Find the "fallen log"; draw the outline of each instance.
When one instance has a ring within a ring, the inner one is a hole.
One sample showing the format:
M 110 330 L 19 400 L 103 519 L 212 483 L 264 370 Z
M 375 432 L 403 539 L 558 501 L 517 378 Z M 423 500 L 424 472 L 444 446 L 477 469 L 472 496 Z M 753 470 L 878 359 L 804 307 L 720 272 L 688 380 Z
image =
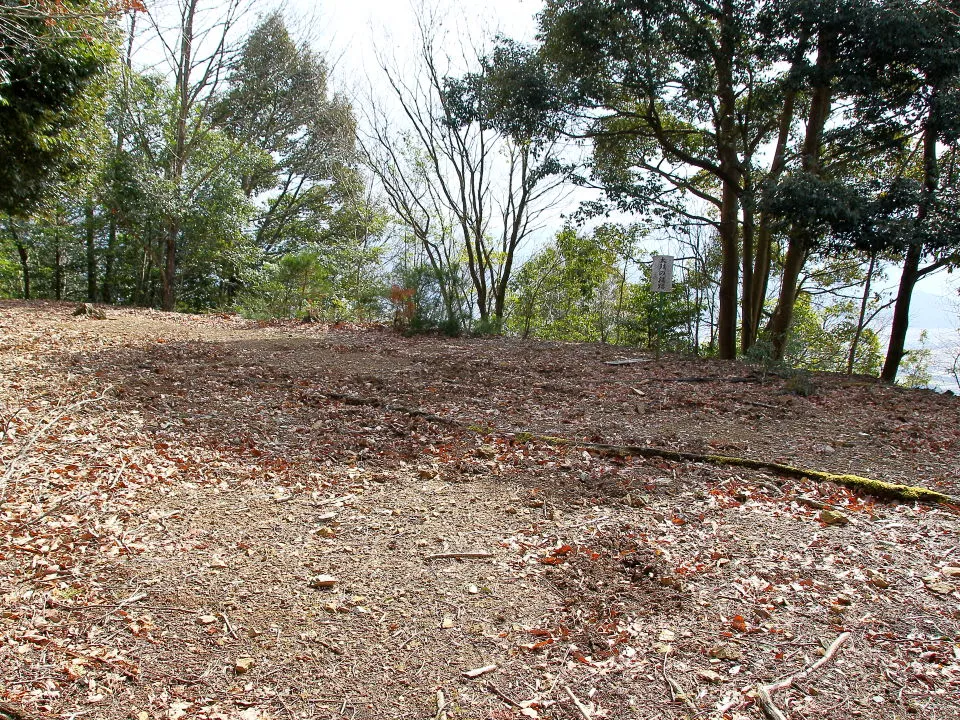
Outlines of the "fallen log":
M 771 461 L 729 456 L 678 451 L 650 446 L 621 445 L 589 442 L 531 432 L 508 433 L 494 428 L 469 425 L 453 418 L 439 416 L 418 408 L 410 408 L 374 398 L 367 398 L 335 392 L 319 393 L 322 398 L 359 406 L 370 406 L 421 418 L 431 422 L 453 426 L 481 435 L 511 436 L 519 442 L 537 441 L 552 445 L 579 448 L 620 457 L 632 456 L 745 468 L 770 472 L 780 476 L 832 483 L 885 499 L 960 507 L 960 497 L 954 496 L 924 487 L 888 482 L 851 474 L 840 474 L 789 465 Z

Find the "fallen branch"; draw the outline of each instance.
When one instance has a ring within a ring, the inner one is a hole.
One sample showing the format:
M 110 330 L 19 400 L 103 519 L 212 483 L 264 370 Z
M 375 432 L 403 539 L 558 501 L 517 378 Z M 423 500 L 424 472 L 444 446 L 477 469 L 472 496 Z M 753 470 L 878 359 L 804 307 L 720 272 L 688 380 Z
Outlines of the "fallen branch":
M 577 698 L 569 687 L 565 685 L 564 690 L 576 707 L 583 720 L 592 720 L 592 718 L 588 708 Z
M 605 361 L 604 364 L 610 366 L 617 366 L 630 365 L 640 363 L 650 362 L 650 358 L 630 358 L 628 359 L 624 359 L 608 361 Z
M 836 484 L 882 498 L 907 502 L 920 502 L 960 507 L 960 498 L 923 487 L 887 482 L 850 474 L 838 474 L 763 460 L 677 451 L 650 446 L 621 445 L 587 442 L 529 432 L 516 432 L 511 435 L 519 442 L 537 441 L 552 445 L 580 448 L 621 457 L 632 456 L 745 468 L 770 472 L 782 476 Z M 508 434 L 492 428 L 484 428 L 467 424 L 452 418 L 438 416 L 422 410 L 388 403 L 380 400 L 330 392 L 318 394 L 323 398 L 341 401 L 352 405 L 369 406 L 406 414 L 485 435 Z M 730 378 L 727 382 L 748 382 L 751 378 Z
M 822 657 L 807 669 L 768 685 L 757 685 L 757 699 L 761 709 L 766 717 L 770 720 L 787 720 L 786 716 L 774 705 L 772 697 L 773 693 L 790 688 L 796 682 L 808 678 L 832 659 L 840 648 L 850 637 L 852 633 L 844 632 L 834 640 Z
M 486 559 L 494 557 L 493 553 L 478 551 L 480 552 L 457 552 L 441 553 L 424 556 L 423 560 L 452 559 Z
M 664 654 L 663 664 L 661 669 L 662 675 L 670 690 L 672 702 L 681 701 L 696 715 L 698 710 L 696 705 L 689 696 L 682 688 L 667 672 L 667 664 L 669 652 Z
M 522 705 L 510 697 L 491 682 L 487 682 L 487 687 L 491 692 L 508 705 L 522 710 Z
M 883 498 L 905 501 L 960 506 L 960 498 L 920 486 L 912 486 L 887 482 L 850 474 L 839 474 L 797 467 L 775 462 L 747 458 L 676 451 L 648 446 L 637 446 L 582 442 L 551 436 L 543 436 L 526 433 L 522 436 L 528 440 L 538 440 L 549 444 L 594 450 L 598 452 L 622 456 L 633 455 L 646 458 L 656 458 L 682 462 L 695 462 L 725 466 L 730 466 L 772 472 L 781 476 L 833 483 Z
M 99 396 L 82 400 L 61 408 L 59 412 L 47 418 L 41 419 L 34 431 L 15 457 L 10 462 L 3 476 L 0 480 L 0 493 L 4 493 L 10 481 L 14 479 L 14 474 L 19 464 L 27 455 L 38 440 L 55 425 L 58 421 L 71 412 L 87 404 L 105 399 L 106 393 L 112 386 L 105 389 Z

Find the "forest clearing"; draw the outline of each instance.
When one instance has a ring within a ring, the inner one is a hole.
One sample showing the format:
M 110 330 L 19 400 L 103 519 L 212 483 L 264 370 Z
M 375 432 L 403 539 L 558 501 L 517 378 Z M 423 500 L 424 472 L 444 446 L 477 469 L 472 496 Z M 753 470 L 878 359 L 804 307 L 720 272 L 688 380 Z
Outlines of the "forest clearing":
M 589 443 L 746 458 L 929 488 L 960 496 L 960 400 L 843 375 L 780 375 L 746 363 L 641 354 L 614 346 L 399 335 L 388 328 L 249 321 L 230 315 L 192 316 L 141 309 L 105 308 L 106 320 L 74 316 L 72 303 L 0 303 L 0 718 L 444 718 L 448 720 L 528 718 L 953 718 L 960 713 L 960 539 L 956 505 L 886 501 L 830 483 L 720 464 L 611 453 Z

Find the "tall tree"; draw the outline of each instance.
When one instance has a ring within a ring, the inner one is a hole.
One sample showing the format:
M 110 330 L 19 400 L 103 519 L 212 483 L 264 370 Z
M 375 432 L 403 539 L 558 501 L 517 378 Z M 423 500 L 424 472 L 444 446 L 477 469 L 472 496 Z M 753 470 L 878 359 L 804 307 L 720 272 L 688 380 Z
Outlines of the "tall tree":
M 593 180 L 625 209 L 644 212 L 653 211 L 670 218 L 690 217 L 689 199 L 700 198 L 714 210 L 706 217 L 693 218 L 716 226 L 722 249 L 718 350 L 721 357 L 735 358 L 741 253 L 740 211 L 745 181 L 744 149 L 757 147 L 770 128 L 751 114 L 761 109 L 755 94 L 769 81 L 758 68 L 753 37 L 759 6 L 742 0 L 549 0 L 539 19 L 538 45 L 527 53 L 507 42 L 493 54 L 487 76 L 501 96 L 492 111 L 595 143 Z
M 235 25 L 241 13 L 243 0 L 230 0 L 215 5 L 204 0 L 176 0 L 177 16 L 172 28 L 166 26 L 164 18 L 151 11 L 148 15 L 155 37 L 162 46 L 168 68 L 173 78 L 173 91 L 170 127 L 166 136 L 164 179 L 173 192 L 173 202 L 167 209 L 163 225 L 164 244 L 162 262 L 162 308 L 173 311 L 176 301 L 178 250 L 183 243 L 184 219 L 181 211 L 193 202 L 206 181 L 220 170 L 215 165 L 187 180 L 187 167 L 193 155 L 208 141 L 211 130 L 210 117 L 227 72 L 227 64 L 234 40 Z
M 84 128 L 95 118 L 104 85 L 99 82 L 116 56 L 113 11 L 102 3 L 65 1 L 61 2 L 3 3 L 0 7 L 0 212 L 23 215 L 38 205 L 46 192 L 57 180 L 79 171 L 90 154 L 83 141 Z
M 416 233 L 439 276 L 448 279 L 444 302 L 453 310 L 452 275 L 458 251 L 462 251 L 480 322 L 486 327 L 499 325 L 504 315 L 509 284 L 518 248 L 535 229 L 557 187 L 560 168 L 554 143 L 536 141 L 528 136 L 508 133 L 478 117 L 477 100 L 463 86 L 448 78 L 435 36 L 438 25 L 426 16 L 419 17 L 421 76 L 409 79 L 384 62 L 382 67 L 408 126 L 406 134 L 392 132 L 384 115 L 375 116 L 371 136 L 364 141 L 371 167 L 383 183 L 394 210 Z M 431 227 L 440 229 L 442 234 L 431 236 Z

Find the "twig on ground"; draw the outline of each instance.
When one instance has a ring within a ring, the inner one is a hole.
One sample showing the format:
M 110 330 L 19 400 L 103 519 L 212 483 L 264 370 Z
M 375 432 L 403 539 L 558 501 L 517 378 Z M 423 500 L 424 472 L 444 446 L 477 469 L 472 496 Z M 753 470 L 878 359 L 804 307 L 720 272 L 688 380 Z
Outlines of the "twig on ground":
M 99 618 L 87 624 L 88 629 L 107 620 L 112 615 L 123 608 L 148 597 L 148 593 L 138 591 L 118 604 L 113 606 L 111 610 Z
M 7 486 L 12 479 L 19 464 L 30 451 L 35 443 L 61 419 L 69 413 L 87 404 L 98 401 L 103 400 L 107 392 L 113 386 L 109 386 L 97 397 L 84 399 L 61 408 L 59 412 L 41 420 L 34 431 L 25 443 L 18 454 L 12 459 L 0 481 L 0 493 L 4 492 Z
M 486 686 L 491 692 L 504 702 L 509 705 L 516 708 L 523 708 L 518 702 L 514 700 L 496 686 L 492 682 L 488 682 Z
M 807 669 L 789 676 L 769 685 L 757 685 L 757 700 L 762 711 L 769 720 L 787 720 L 786 716 L 774 705 L 772 697 L 773 693 L 790 688 L 794 683 L 808 678 L 827 663 L 831 661 L 839 649 L 850 637 L 852 633 L 844 632 L 834 640 L 822 657 Z
M 676 680 L 675 680 L 667 673 L 667 664 L 669 652 L 665 653 L 661 671 L 664 680 L 670 689 L 672 701 L 681 701 L 694 713 L 698 712 L 697 706 L 690 698 Z
M 564 690 L 576 707 L 583 720 L 593 720 L 589 710 L 573 693 L 569 686 L 564 685 Z
M 424 560 L 451 559 L 485 559 L 495 557 L 492 553 L 480 551 L 475 552 L 457 552 L 441 553 L 429 555 L 423 557 Z
M 228 632 L 234 639 L 238 639 L 238 635 L 232 625 L 226 612 L 220 612 L 221 616 L 224 621 L 225 626 Z
M 15 534 L 27 528 L 52 514 L 65 505 L 74 502 L 78 502 L 83 500 L 88 497 L 91 493 L 84 493 L 77 496 L 69 496 L 59 501 L 46 511 L 35 517 L 23 522 L 11 529 L 11 533 Z

